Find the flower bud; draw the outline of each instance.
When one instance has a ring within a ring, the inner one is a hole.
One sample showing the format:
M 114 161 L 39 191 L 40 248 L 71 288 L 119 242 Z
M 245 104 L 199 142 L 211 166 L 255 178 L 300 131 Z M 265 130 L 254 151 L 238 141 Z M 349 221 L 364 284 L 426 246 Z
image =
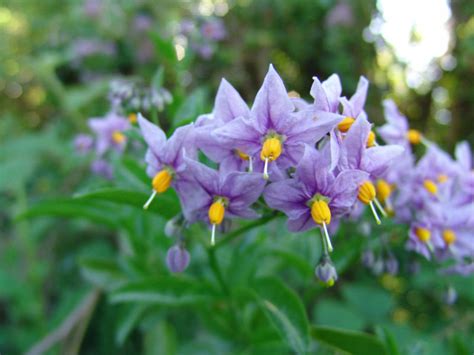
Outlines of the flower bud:
M 396 275 L 398 272 L 399 265 L 397 260 L 395 257 L 391 256 L 385 261 L 385 268 L 386 272 L 392 275 Z
M 375 256 L 372 250 L 368 249 L 362 254 L 361 261 L 364 266 L 368 268 L 372 267 L 375 261 Z
M 337 272 L 331 260 L 328 255 L 323 255 L 320 261 L 315 270 L 315 274 L 318 279 L 328 287 L 333 286 L 338 277 Z
M 170 238 L 177 236 L 180 228 L 179 222 L 179 218 L 177 218 L 181 216 L 178 215 L 167 221 L 166 225 L 165 223 L 164 231 L 165 235 Z
M 456 301 L 458 296 L 456 290 L 451 286 L 450 286 L 443 296 L 443 301 L 448 305 L 453 305 Z
M 178 273 L 182 272 L 186 269 L 189 264 L 190 260 L 190 255 L 188 251 L 184 247 L 180 245 L 175 245 L 168 250 L 166 260 L 167 266 L 170 271 L 174 273 Z

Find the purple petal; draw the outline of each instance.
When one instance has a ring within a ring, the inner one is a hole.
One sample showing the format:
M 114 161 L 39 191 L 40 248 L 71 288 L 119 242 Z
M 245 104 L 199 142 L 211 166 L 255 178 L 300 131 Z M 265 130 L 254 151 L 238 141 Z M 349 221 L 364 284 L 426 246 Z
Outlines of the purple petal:
M 264 198 L 268 206 L 283 212 L 290 218 L 297 218 L 310 209 L 306 206 L 306 202 L 311 198 L 304 193 L 304 189 L 301 183 L 299 183 L 292 179 L 286 179 L 281 181 L 275 182 L 267 186 L 264 192 Z
M 161 156 L 163 150 L 166 143 L 166 136 L 162 129 L 153 124 L 147 120 L 139 113 L 138 116 L 138 123 L 142 134 L 147 144 L 150 148 L 157 156 Z
M 196 181 L 186 180 L 181 179 L 173 183 L 173 185 L 179 197 L 182 211 L 184 216 L 189 223 L 192 223 L 206 215 L 209 207 L 212 202 L 213 196 L 208 194 Z
M 321 194 L 326 195 L 329 191 L 334 178 L 328 170 L 328 165 L 324 164 L 322 154 L 311 146 L 306 145 L 305 148 L 304 154 L 296 168 L 295 177 L 304 184 L 308 192 L 311 196 L 317 192 Z
M 250 111 L 247 105 L 238 92 L 234 88 L 233 86 L 224 79 L 222 79 L 216 96 L 214 108 L 214 117 L 226 123 L 240 116 L 249 117 Z
M 338 109 L 339 101 L 340 96 L 342 92 L 342 88 L 339 76 L 336 74 L 332 74 L 329 78 L 322 83 L 322 85 L 326 93 L 329 104 L 330 112 L 336 113 Z
M 464 141 L 457 144 L 455 150 L 455 156 L 458 163 L 463 169 L 467 171 L 471 170 L 472 166 L 472 155 L 471 150 L 467 141 Z
M 407 118 L 400 113 L 394 101 L 392 100 L 384 100 L 383 102 L 385 118 L 387 122 L 397 128 L 401 131 L 406 132 L 408 129 L 408 125 Z
M 390 145 L 386 146 L 378 146 L 369 148 L 365 150 L 361 165 L 363 170 L 367 171 L 375 178 L 380 177 L 390 166 L 390 165 L 394 160 L 402 155 L 404 151 L 404 147 L 397 145 Z
M 293 219 L 289 219 L 287 222 L 287 226 L 290 232 L 302 232 L 308 230 L 312 228 L 316 225 L 312 218 L 308 208 L 306 212 L 298 217 Z
M 355 114 L 354 118 L 358 118 L 357 117 L 363 110 L 366 101 L 368 88 L 369 84 L 368 80 L 365 77 L 361 76 L 359 80 L 358 85 L 356 91 L 349 101 L 351 104 L 353 113 Z
M 247 154 L 253 155 L 261 150 L 261 134 L 252 124 L 250 120 L 241 117 L 231 121 L 214 131 L 214 134 L 225 142 L 233 145 L 233 147 L 239 149 Z
M 220 193 L 229 198 L 230 205 L 239 209 L 247 207 L 256 201 L 262 193 L 265 186 L 265 181 L 262 177 L 262 175 L 257 173 L 237 172 L 232 172 L 225 175 L 224 181 L 221 187 Z
M 185 158 L 186 163 L 186 167 L 185 174 L 191 179 L 193 179 L 211 196 L 219 195 L 220 191 L 219 186 L 219 176 L 218 172 L 197 161 L 191 159 Z
M 194 141 L 194 128 L 193 124 L 188 124 L 188 125 L 177 128 L 173 134 L 167 142 L 166 147 L 163 152 L 159 153 L 163 156 L 163 161 L 170 165 L 172 165 L 177 172 L 183 171 L 184 167 L 184 152 L 186 152 L 186 156 L 191 159 L 196 159 L 196 151 Z
M 356 169 L 360 168 L 362 157 L 366 149 L 367 141 L 369 133 L 371 129 L 371 124 L 365 119 L 359 116 L 353 124 L 347 133 L 343 141 L 344 152 L 343 153 L 343 158 L 345 162 L 343 165 L 345 169 Z
M 334 214 L 338 214 L 346 212 L 345 210 L 353 206 L 356 200 L 359 187 L 361 183 L 369 178 L 369 174 L 359 170 L 345 170 L 338 175 L 332 185 L 330 195 L 331 199 L 330 206 Z
M 288 114 L 294 111 L 294 106 L 289 97 L 286 89 L 282 80 L 271 64 L 269 70 L 260 89 L 257 94 L 251 112 L 256 124 L 257 129 L 261 132 L 265 133 L 267 130 L 272 129 L 279 133 L 285 132 L 292 123 L 292 119 Z

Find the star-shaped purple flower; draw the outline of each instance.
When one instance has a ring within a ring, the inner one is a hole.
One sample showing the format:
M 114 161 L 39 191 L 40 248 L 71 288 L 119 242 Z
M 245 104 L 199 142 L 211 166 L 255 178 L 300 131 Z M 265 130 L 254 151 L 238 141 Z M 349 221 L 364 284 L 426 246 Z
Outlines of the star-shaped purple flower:
M 264 163 L 263 168 L 264 178 L 269 178 L 268 168 L 269 162 L 275 162 L 278 167 L 284 169 L 296 165 L 303 152 L 303 143 L 315 144 L 339 122 L 340 116 L 332 113 L 322 112 L 315 117 L 313 112 L 306 110 L 294 112 L 295 108 L 288 95 L 282 80 L 271 65 L 257 96 L 250 112 L 250 119 L 240 118 L 231 121 L 215 131 L 216 136 L 229 144 L 233 147 Z
M 119 115 L 114 112 L 109 112 L 105 117 L 89 119 L 88 124 L 89 126 L 96 136 L 95 148 L 98 156 L 101 156 L 106 153 L 109 149 L 113 149 L 121 153 L 125 149 L 126 143 L 126 136 L 122 133 L 130 127 L 130 123 L 126 118 Z
M 186 159 L 187 163 L 186 171 L 188 175 L 193 177 L 194 183 L 187 184 L 185 189 L 180 190 L 184 214 L 191 223 L 197 220 L 208 221 L 212 226 L 212 237 L 211 241 L 214 245 L 215 228 L 222 223 L 224 216 L 228 218 L 233 218 L 238 217 L 248 219 L 253 218 L 257 218 L 258 214 L 250 207 L 259 197 L 262 193 L 265 186 L 265 182 L 259 174 L 243 172 L 227 172 L 214 170 L 206 166 L 201 163 L 190 159 Z

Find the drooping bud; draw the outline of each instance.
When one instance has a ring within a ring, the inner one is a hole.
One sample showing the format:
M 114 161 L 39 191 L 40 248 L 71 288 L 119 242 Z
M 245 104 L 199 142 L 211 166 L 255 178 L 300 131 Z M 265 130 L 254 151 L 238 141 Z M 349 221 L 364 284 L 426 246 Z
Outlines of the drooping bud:
M 184 247 L 180 245 L 175 245 L 169 249 L 167 253 L 166 260 L 167 266 L 170 271 L 174 273 L 178 273 L 182 272 L 186 269 L 189 264 L 190 260 L 190 255 L 188 251 Z
M 366 145 L 367 148 L 373 147 L 375 145 L 376 139 L 375 133 L 372 131 L 370 131 L 368 137 Z
M 126 137 L 122 132 L 118 131 L 114 131 L 112 134 L 112 139 L 114 143 L 118 144 L 122 144 L 126 139 Z
M 333 286 L 338 277 L 337 272 L 331 260 L 328 255 L 323 255 L 320 260 L 319 264 L 315 267 L 315 275 L 322 283 L 328 287 Z
M 392 192 L 392 188 L 390 184 L 385 180 L 383 179 L 379 179 L 376 184 L 376 195 L 380 202 L 385 202 L 387 198 L 389 198 Z
M 311 207 L 311 215 L 315 223 L 322 225 L 324 222 L 326 225 L 330 224 L 331 220 L 331 212 L 329 208 L 328 203 L 323 199 L 316 199 L 313 203 Z
M 456 238 L 456 235 L 454 231 L 449 229 L 445 229 L 447 230 L 444 230 L 442 235 L 443 237 L 443 239 L 448 246 L 455 242 Z
M 164 169 L 162 170 L 156 174 L 152 181 L 152 185 L 154 190 L 158 193 L 162 193 L 166 191 L 170 186 L 172 180 L 172 176 L 168 169 Z
M 355 119 L 351 117 L 345 117 L 337 126 L 339 131 L 343 133 L 346 133 L 350 128 L 355 121 Z
M 425 228 L 421 227 L 416 227 L 415 230 L 415 234 L 421 242 L 425 243 L 429 242 L 430 238 L 431 238 L 431 234 L 429 230 Z
M 420 132 L 414 129 L 409 129 L 406 135 L 407 140 L 412 144 L 415 145 L 420 143 L 422 139 L 422 136 Z
M 175 237 L 177 237 L 181 228 L 181 225 L 183 221 L 183 215 L 180 213 L 166 222 L 164 229 L 164 232 L 166 236 L 170 238 Z
M 434 195 L 436 195 L 438 191 L 438 188 L 436 184 L 432 180 L 428 179 L 425 179 L 423 183 L 424 188 L 431 194 Z

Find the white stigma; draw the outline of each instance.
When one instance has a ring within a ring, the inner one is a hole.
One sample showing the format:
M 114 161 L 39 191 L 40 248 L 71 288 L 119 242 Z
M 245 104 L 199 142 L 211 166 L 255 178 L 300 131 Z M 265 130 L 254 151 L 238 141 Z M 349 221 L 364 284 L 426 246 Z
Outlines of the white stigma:
M 376 199 L 375 197 L 374 202 L 376 206 L 385 218 L 386 216 L 387 218 L 387 214 L 385 210 L 382 206 L 380 202 L 379 202 L 377 198 Z
M 371 200 L 369 204 L 371 209 L 371 210 L 373 214 L 377 224 L 380 225 L 381 223 L 380 219 L 374 206 L 374 204 Z
M 249 173 L 253 172 L 253 158 L 251 157 L 249 157 L 249 167 L 248 172 L 251 172 Z
M 149 198 L 145 204 L 144 203 L 143 209 L 147 210 L 149 206 L 155 197 L 157 193 L 156 191 L 153 191 L 152 195 Z
M 265 160 L 263 176 L 264 179 L 267 180 L 269 179 L 268 170 L 268 165 L 269 159 L 267 158 L 265 158 Z
M 333 247 L 330 239 L 326 224 L 324 221 L 323 224 L 322 222 L 323 227 L 321 231 L 325 248 L 327 248 L 327 251 L 331 252 L 333 251 Z
M 211 240 L 211 245 L 214 246 L 215 244 L 215 238 L 216 224 L 212 224 Z

